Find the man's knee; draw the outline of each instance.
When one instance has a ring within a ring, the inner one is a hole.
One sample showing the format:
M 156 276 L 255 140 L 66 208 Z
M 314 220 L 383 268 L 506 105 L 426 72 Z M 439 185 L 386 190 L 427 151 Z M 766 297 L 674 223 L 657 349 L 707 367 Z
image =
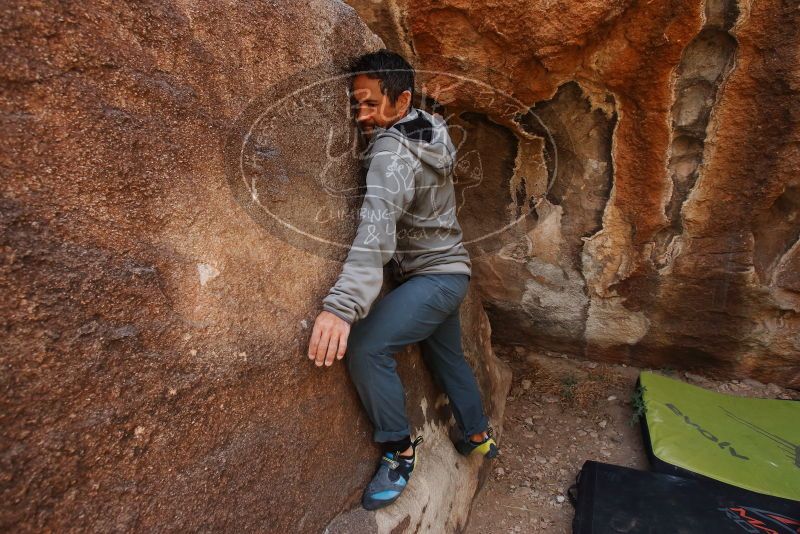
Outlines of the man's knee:
M 349 373 L 354 381 L 365 380 L 369 380 L 381 366 L 386 364 L 382 360 L 386 358 L 384 344 L 366 339 L 358 338 L 348 343 L 345 359 Z
M 345 354 L 345 360 L 350 371 L 356 370 L 363 366 L 366 362 L 367 346 L 363 337 L 359 335 L 352 335 L 357 332 L 351 332 L 351 336 L 348 340 L 347 347 Z

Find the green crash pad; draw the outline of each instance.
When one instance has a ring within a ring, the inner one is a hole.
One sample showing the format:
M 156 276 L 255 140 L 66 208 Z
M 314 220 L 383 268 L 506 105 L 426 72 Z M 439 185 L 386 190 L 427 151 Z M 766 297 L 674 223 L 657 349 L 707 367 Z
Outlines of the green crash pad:
M 745 398 L 717 393 L 651 372 L 642 372 L 639 377 L 646 413 L 644 419 L 644 436 L 654 470 L 676 474 L 676 468 L 749 490 L 768 495 L 800 501 L 800 401 Z

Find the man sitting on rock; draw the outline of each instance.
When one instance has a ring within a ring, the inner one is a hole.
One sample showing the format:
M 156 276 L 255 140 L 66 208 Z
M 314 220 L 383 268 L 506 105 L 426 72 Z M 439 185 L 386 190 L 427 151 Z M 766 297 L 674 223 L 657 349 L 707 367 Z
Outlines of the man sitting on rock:
M 443 117 L 413 107 L 414 70 L 402 57 L 385 49 L 359 57 L 350 67 L 350 93 L 358 127 L 367 143 L 363 165 L 368 168 L 365 193 L 356 236 L 337 282 L 323 301 L 323 310 L 315 320 L 308 353 L 317 366 L 329 365 L 347 355 L 345 364 L 374 427 L 374 440 L 382 445 L 384 453 L 375 476 L 365 490 L 362 501 L 364 508 L 376 509 L 394 502 L 405 488 L 415 464 L 415 451 L 422 437 L 413 441 L 405 412 L 405 396 L 393 356 L 409 344 L 420 343 L 422 354 L 447 394 L 456 421 L 464 437 L 456 446 L 460 453 L 494 457 L 498 453 L 483 408 L 477 382 L 463 355 L 459 311 L 471 278 L 471 261 L 462 241 L 462 230 L 456 218 L 455 194 L 452 181 L 456 152 Z M 371 307 L 383 285 L 383 266 L 390 262 L 394 278 L 401 283 Z

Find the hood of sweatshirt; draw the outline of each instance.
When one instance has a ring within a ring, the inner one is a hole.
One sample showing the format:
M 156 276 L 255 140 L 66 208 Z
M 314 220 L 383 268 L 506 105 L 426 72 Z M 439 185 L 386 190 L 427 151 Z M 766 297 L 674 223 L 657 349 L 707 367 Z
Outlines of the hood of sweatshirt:
M 440 174 L 445 175 L 450 174 L 455 163 L 456 149 L 451 140 L 445 120 L 440 116 L 431 114 L 424 110 L 417 108 L 412 108 L 408 114 L 387 128 L 374 126 L 374 134 L 368 145 L 363 163 L 364 167 L 368 167 L 372 156 L 385 142 L 380 141 L 388 137 L 399 141 L 421 161 Z

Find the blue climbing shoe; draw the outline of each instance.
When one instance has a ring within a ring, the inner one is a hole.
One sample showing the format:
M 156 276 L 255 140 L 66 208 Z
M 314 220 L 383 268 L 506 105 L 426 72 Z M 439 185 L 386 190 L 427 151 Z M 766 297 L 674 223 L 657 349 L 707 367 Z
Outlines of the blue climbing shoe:
M 412 444 L 413 455 L 409 460 L 399 455 L 400 451 L 385 453 L 381 459 L 377 472 L 364 491 L 362 502 L 363 507 L 368 510 L 375 510 L 386 506 L 397 500 L 407 485 L 416 460 L 416 448 L 424 440 L 420 435 Z

